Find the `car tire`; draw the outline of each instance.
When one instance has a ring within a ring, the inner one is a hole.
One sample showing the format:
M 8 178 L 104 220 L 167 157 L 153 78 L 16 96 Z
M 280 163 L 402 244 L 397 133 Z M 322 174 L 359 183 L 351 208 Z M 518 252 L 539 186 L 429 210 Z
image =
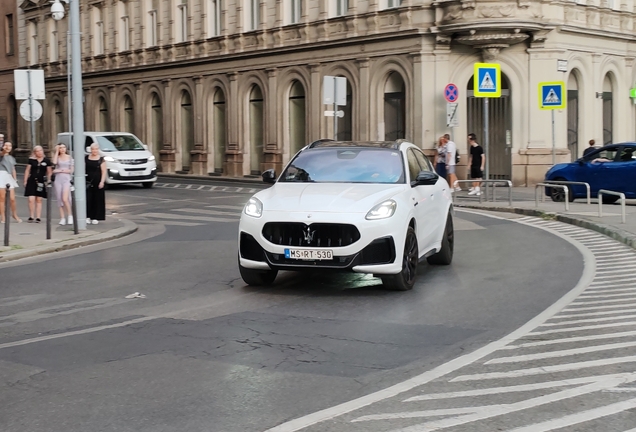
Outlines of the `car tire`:
M 565 198 L 563 189 L 559 188 L 546 188 L 553 202 L 564 202 Z M 575 199 L 573 192 L 573 187 L 567 184 L 568 190 L 568 201 L 572 203 Z M 566 179 L 562 178 L 557 178 L 553 181 L 567 181 Z
M 154 182 L 143 182 L 142 184 L 144 188 L 152 188 L 154 186 Z
M 249 285 L 254 286 L 266 286 L 271 285 L 274 281 L 277 275 L 278 271 L 276 270 L 260 270 L 245 268 L 239 264 L 239 268 L 240 274 L 244 282 Z
M 404 251 L 402 255 L 402 269 L 399 274 L 382 276 L 381 277 L 385 289 L 396 291 L 406 291 L 412 289 L 415 282 L 419 257 L 419 252 L 416 233 L 413 227 L 409 226 L 405 239 Z
M 454 248 L 454 228 L 452 215 L 449 212 L 445 226 L 441 249 L 435 254 L 427 258 L 428 263 L 434 265 L 449 265 L 452 263 Z
M 601 199 L 603 204 L 612 204 L 619 200 L 621 198 L 617 196 L 607 195 L 602 195 Z

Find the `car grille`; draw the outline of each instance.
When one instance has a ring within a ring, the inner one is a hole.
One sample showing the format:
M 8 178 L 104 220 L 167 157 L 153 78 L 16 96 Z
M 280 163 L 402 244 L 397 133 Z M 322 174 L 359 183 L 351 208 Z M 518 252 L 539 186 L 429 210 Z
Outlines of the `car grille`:
M 121 164 L 132 165 L 137 165 L 147 163 L 148 159 L 146 158 L 142 159 L 119 159 L 119 161 Z
M 342 247 L 350 245 L 354 243 L 360 239 L 360 233 L 354 225 L 344 224 L 316 223 L 308 225 L 303 223 L 271 222 L 265 224 L 262 231 L 263 237 L 273 244 L 287 246 L 310 247 Z

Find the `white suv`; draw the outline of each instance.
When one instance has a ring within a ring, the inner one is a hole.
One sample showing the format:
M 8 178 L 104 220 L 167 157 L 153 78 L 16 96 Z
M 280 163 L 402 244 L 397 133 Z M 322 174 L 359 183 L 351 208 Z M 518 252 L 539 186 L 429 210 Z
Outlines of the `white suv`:
M 239 270 L 244 281 L 251 285 L 267 285 L 273 282 L 279 270 L 343 270 L 378 275 L 387 289 L 408 290 L 414 286 L 418 262 L 426 257 L 429 263 L 448 265 L 452 261 L 454 242 L 451 190 L 447 182 L 435 173 L 430 162 L 417 146 L 402 140 L 391 142 L 338 142 L 322 139 L 304 148 L 291 160 L 277 180 L 273 169 L 263 172 L 263 180 L 274 185 L 250 198 L 242 213 L 239 226 Z
M 107 184 L 140 183 L 147 188 L 151 188 L 157 180 L 157 167 L 155 157 L 148 149 L 135 135 L 125 132 L 85 132 L 84 147 L 87 151 L 89 146 L 96 142 L 100 147 L 100 153 L 104 158 L 107 168 Z M 59 133 L 58 138 L 58 143 L 64 143 L 70 149 L 70 133 Z

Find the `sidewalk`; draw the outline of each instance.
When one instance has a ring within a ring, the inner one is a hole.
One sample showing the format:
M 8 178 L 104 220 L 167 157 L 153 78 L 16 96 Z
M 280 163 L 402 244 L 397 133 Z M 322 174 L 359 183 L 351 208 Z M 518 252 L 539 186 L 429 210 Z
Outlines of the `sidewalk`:
M 535 203 L 535 187 L 513 187 L 512 196 L 513 201 L 511 208 L 508 201 L 509 193 L 508 187 L 496 187 L 496 203 L 491 198 L 489 202 L 484 201 L 486 196 L 482 196 L 483 202 L 479 204 L 479 197 L 468 196 L 466 191 L 454 193 L 454 204 L 456 208 L 471 208 L 502 212 L 508 212 L 556 220 L 593 230 L 601 233 L 632 247 L 636 249 L 636 200 L 626 200 L 626 222 L 621 224 L 621 206 L 619 201 L 613 204 L 602 204 L 603 217 L 598 218 L 598 200 L 593 195 L 590 206 L 585 198 L 577 199 L 569 204 L 569 210 L 565 211 L 565 203 L 555 203 L 548 197 L 542 202 L 543 189 L 540 190 L 538 208 Z M 466 190 L 468 185 L 461 185 Z
M 22 223 L 17 223 L 7 215 L 7 220 L 11 219 L 10 224 L 9 247 L 4 247 L 5 231 L 5 224 L 0 224 L 0 262 L 12 261 L 23 258 L 64 250 L 71 249 L 111 240 L 131 234 L 137 230 L 137 226 L 132 222 L 109 215 L 97 225 L 89 225 L 86 230 L 81 230 L 78 235 L 74 234 L 73 225 L 59 226 L 59 212 L 56 201 L 51 202 L 51 239 L 46 240 L 46 200 L 43 200 L 42 223 L 27 223 L 29 215 L 27 198 L 21 196 L 23 189 L 16 190 L 16 197 L 18 216 L 22 219 Z

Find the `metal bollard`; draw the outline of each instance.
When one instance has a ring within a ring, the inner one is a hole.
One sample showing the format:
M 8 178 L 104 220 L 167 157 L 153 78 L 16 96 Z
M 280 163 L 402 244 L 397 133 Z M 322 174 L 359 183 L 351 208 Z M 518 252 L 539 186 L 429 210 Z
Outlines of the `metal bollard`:
M 74 234 L 78 234 L 79 232 L 78 226 L 77 213 L 75 195 L 75 188 L 73 183 L 71 183 L 70 193 L 71 195 L 71 203 L 73 219 Z
M 47 240 L 51 239 L 51 220 L 52 216 L 51 213 L 51 209 L 52 183 L 49 181 L 47 181 L 47 191 L 46 214 L 46 238 Z
M 11 217 L 10 210 L 10 184 L 6 184 L 5 205 L 5 218 L 4 241 L 4 246 L 9 246 L 10 222 Z

